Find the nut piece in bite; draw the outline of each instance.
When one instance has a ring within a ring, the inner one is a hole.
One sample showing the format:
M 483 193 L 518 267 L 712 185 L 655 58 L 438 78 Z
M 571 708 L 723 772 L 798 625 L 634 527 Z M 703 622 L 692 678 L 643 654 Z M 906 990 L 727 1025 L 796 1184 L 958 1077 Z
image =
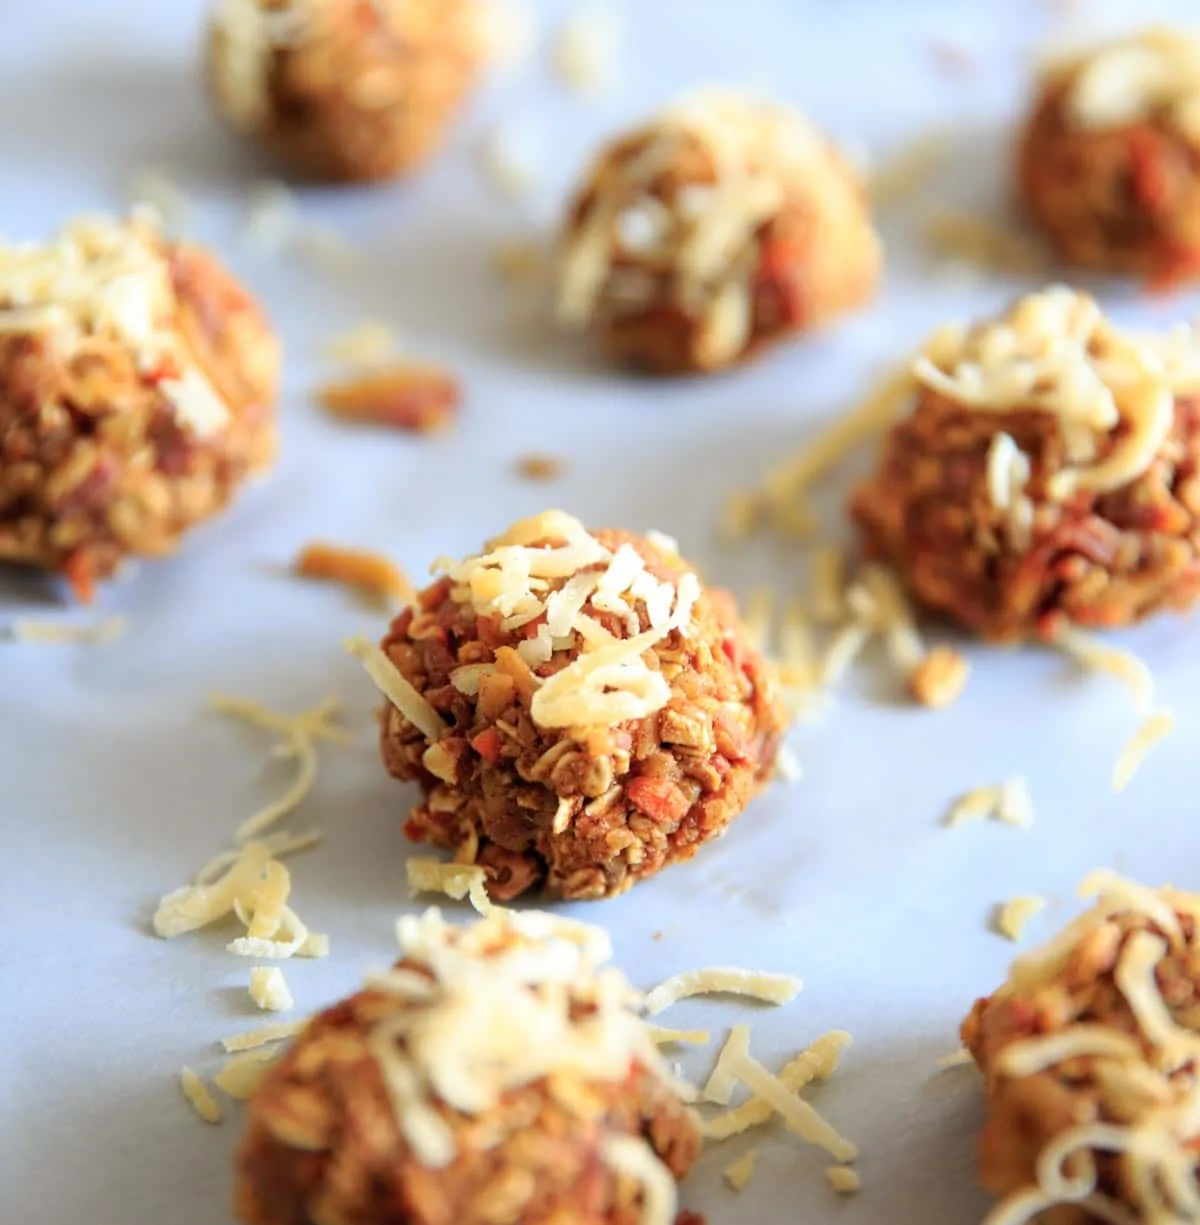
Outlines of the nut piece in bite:
M 617 531 L 590 532 L 572 516 L 551 510 L 518 523 L 466 561 L 438 560 L 442 575 L 396 618 L 375 655 L 373 675 L 390 700 L 380 733 L 383 761 L 396 778 L 419 781 L 424 795 L 405 824 L 409 837 L 455 851 L 458 861 L 483 865 L 492 897 L 506 900 L 535 887 L 564 898 L 598 898 L 620 892 L 671 863 L 690 858 L 703 843 L 720 835 L 770 777 L 787 722 L 773 670 L 752 646 L 728 594 L 702 587 L 694 571 L 665 545 Z
M 0 560 L 37 566 L 63 575 L 79 598 L 90 599 L 96 581 L 112 574 L 126 558 L 170 554 L 188 530 L 221 511 L 248 477 L 270 464 L 275 440 L 273 409 L 280 350 L 265 318 L 247 292 L 203 248 L 163 238 L 149 215 L 138 211 L 127 221 L 79 217 L 45 245 L 0 246 Z
M 1005 315 L 967 330 L 949 326 L 934 334 L 915 363 L 911 412 L 891 427 L 875 474 L 857 490 L 850 507 L 870 554 L 894 567 L 919 602 L 989 639 L 1053 638 L 1066 624 L 1096 629 L 1128 625 L 1163 609 L 1187 610 L 1200 593 L 1200 343 L 1187 326 L 1157 337 L 1118 330 L 1088 295 L 1060 286 L 1019 299 Z
M 261 1081 L 250 1102 L 247 1130 L 238 1155 L 235 1212 L 243 1225 L 302 1225 L 334 1221 L 368 1225 L 541 1225 L 569 1221 L 585 1225 L 635 1225 L 674 1216 L 675 1181 L 686 1174 L 700 1151 L 700 1131 L 638 1013 L 639 998 L 611 964 L 607 935 L 599 929 L 533 912 L 496 911 L 470 926 L 452 928 L 434 911 L 400 920 L 403 956 L 392 972 L 370 975 L 366 988 L 316 1017 Z
M 557 313 L 562 324 L 589 332 L 604 351 L 635 367 L 662 374 L 713 371 L 736 365 L 770 344 L 821 325 L 870 299 L 879 274 L 882 250 L 871 223 L 861 184 L 828 139 L 799 114 L 713 89 L 690 97 L 600 150 L 571 201 L 559 244 Z
M 229 126 L 264 148 L 298 175 L 320 181 L 373 181 L 413 172 L 441 143 L 451 122 L 480 73 L 485 50 L 482 10 L 476 0 L 217 0 L 209 23 L 206 68 L 209 91 L 218 114 Z
M 1043 74 L 1019 148 L 1017 171 L 1019 196 L 1028 214 L 1045 232 L 1063 259 L 1080 266 L 1136 276 L 1160 288 L 1200 275 L 1200 42 L 1194 36 L 1159 28 L 1124 35 L 1051 63 Z

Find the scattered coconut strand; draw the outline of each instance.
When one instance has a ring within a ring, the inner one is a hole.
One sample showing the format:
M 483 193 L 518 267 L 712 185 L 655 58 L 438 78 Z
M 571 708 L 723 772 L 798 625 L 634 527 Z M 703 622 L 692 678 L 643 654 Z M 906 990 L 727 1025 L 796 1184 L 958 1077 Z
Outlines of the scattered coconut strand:
M 272 750 L 272 756 L 298 761 L 296 779 L 282 797 L 245 820 L 234 833 L 235 842 L 240 846 L 256 837 L 297 808 L 309 794 L 316 779 L 318 762 L 314 742 L 322 740 L 343 744 L 350 743 L 347 731 L 329 724 L 340 708 L 340 700 L 333 696 L 294 716 L 284 716 L 250 699 L 214 694 L 209 697 L 210 707 L 219 713 L 242 719 L 256 726 L 283 733 L 284 740 Z
M 220 1090 L 236 1101 L 247 1101 L 256 1090 L 270 1064 L 278 1058 L 280 1047 L 271 1050 L 263 1049 L 246 1051 L 229 1057 L 214 1078 L 214 1082 Z
M 701 1096 L 704 1101 L 723 1106 L 728 1106 L 737 1083 L 734 1071 L 734 1063 L 737 1057 L 749 1053 L 750 1027 L 746 1024 L 739 1024 L 732 1027 L 708 1079 L 701 1091 Z
M 480 151 L 481 166 L 488 181 L 501 194 L 514 199 L 528 195 L 536 184 L 540 160 L 536 141 L 530 129 L 510 121 L 494 128 L 483 140 Z
M 494 908 L 486 889 L 487 876 L 484 867 L 474 864 L 447 863 L 426 857 L 417 857 L 406 860 L 407 883 L 413 896 L 423 893 L 440 893 L 457 901 L 467 898 L 480 914 L 486 915 Z
M 126 194 L 131 205 L 146 205 L 152 208 L 165 224 L 177 229 L 186 222 L 189 210 L 189 203 L 183 190 L 161 166 L 146 166 L 135 171 L 128 182 Z
M 668 979 L 646 993 L 643 1004 L 646 1016 L 654 1016 L 683 999 L 698 995 L 719 994 L 744 995 L 767 1003 L 782 1004 L 790 1002 L 802 988 L 801 980 L 795 976 L 747 970 L 733 967 L 712 967 L 683 972 Z
M 939 1057 L 936 1061 L 936 1067 L 940 1070 L 947 1070 L 964 1066 L 974 1065 L 974 1059 L 967 1047 L 962 1047 L 947 1055 Z
M 560 27 L 553 48 L 553 64 L 560 81 L 570 89 L 581 94 L 596 93 L 610 86 L 615 73 L 620 29 L 617 13 L 609 7 L 592 2 L 582 4 L 569 15 Z
M 184 886 L 162 897 L 152 921 L 155 934 L 169 940 L 215 923 L 234 913 L 247 927 L 247 935 L 231 941 L 225 948 L 235 955 L 267 959 L 324 955 L 328 950 L 327 937 L 315 937 L 286 903 L 290 890 L 290 875 L 283 864 L 272 858 L 266 843 L 249 842 L 225 871 L 207 883 Z
M 260 1049 L 290 1039 L 303 1031 L 309 1022 L 309 1017 L 292 1021 L 271 1023 L 250 1031 L 226 1037 L 221 1040 L 220 1045 L 226 1053 L 235 1054 Z
M 858 1172 L 849 1166 L 840 1165 L 826 1167 L 826 1177 L 832 1189 L 839 1194 L 847 1195 L 856 1193 L 860 1190 L 861 1182 Z
M 91 624 L 74 624 L 23 617 L 15 618 L 9 623 L 8 634 L 14 641 L 55 645 L 76 643 L 88 645 L 101 645 L 112 641 L 124 635 L 129 627 L 125 617 L 113 616 Z
M 277 967 L 256 967 L 250 971 L 249 994 L 254 1003 L 261 1009 L 267 1011 L 288 1011 L 294 1006 L 294 1000 L 281 970 Z
M 658 1045 L 664 1045 L 680 1043 L 692 1045 L 707 1045 L 711 1040 L 711 1032 L 704 1030 L 681 1030 L 658 1026 L 648 1022 L 647 1026 L 651 1039 Z
M 222 1113 L 219 1105 L 205 1081 L 190 1066 L 184 1065 L 179 1073 L 179 1083 L 184 1096 L 197 1115 L 207 1123 L 214 1125 L 220 1124 L 222 1120 Z
M 976 788 L 959 797 L 951 807 L 943 822 L 946 827 L 951 828 L 973 821 L 993 819 L 1005 824 L 1026 828 L 1034 823 L 1034 811 L 1026 780 L 1021 776 L 1014 776 L 998 786 Z
M 748 1184 L 753 1174 L 757 1157 L 757 1150 L 751 1148 L 741 1157 L 735 1160 L 725 1167 L 723 1171 L 723 1178 L 733 1191 L 741 1192 Z
M 330 336 L 321 346 L 322 355 L 330 360 L 354 366 L 363 367 L 375 365 L 393 356 L 398 348 L 398 337 L 394 328 L 388 323 L 378 320 L 368 320 L 349 330 Z
M 794 1094 L 814 1081 L 828 1079 L 836 1069 L 840 1055 L 851 1043 L 851 1036 L 844 1031 L 831 1031 L 815 1040 L 812 1045 L 784 1066 L 778 1077 L 788 1091 Z M 772 1106 L 763 1100 L 753 1098 L 737 1107 L 703 1120 L 701 1124 L 702 1132 L 707 1139 L 719 1141 L 769 1122 L 774 1112 Z
M 884 430 L 894 419 L 915 388 L 915 379 L 910 369 L 906 366 L 887 374 L 861 402 L 840 416 L 811 442 L 769 470 L 764 477 L 761 493 L 757 495 L 760 512 L 774 525 L 787 520 L 788 508 L 804 504 L 806 492 L 814 482 L 826 474 L 850 451 Z
M 872 203 L 878 208 L 898 204 L 910 197 L 933 178 L 952 153 L 952 140 L 949 131 L 939 129 L 922 133 L 910 140 L 888 159 L 882 161 L 869 177 L 867 187 Z
M 749 1054 L 735 1053 L 731 1059 L 735 1076 L 755 1097 L 763 1101 L 780 1116 L 787 1128 L 807 1143 L 820 1147 L 840 1162 L 854 1161 L 858 1155 L 857 1147 L 843 1137 L 806 1101 L 793 1093 L 781 1078 L 773 1074 Z
M 1073 626 L 1062 626 L 1055 632 L 1054 643 L 1086 670 L 1105 672 L 1127 685 L 1133 698 L 1135 712 L 1142 718 L 1142 723 L 1122 749 L 1114 766 L 1112 784 L 1114 791 L 1119 793 L 1124 791 L 1140 768 L 1150 750 L 1175 728 L 1174 714 L 1165 710 L 1153 712 L 1155 701 L 1155 686 L 1152 674 L 1144 661 L 1130 652 L 1109 646 Z
M 339 583 L 352 588 L 377 601 L 386 604 L 411 603 L 415 598 L 415 590 L 401 569 L 383 554 L 373 551 L 349 548 L 315 540 L 304 547 L 294 563 L 293 571 L 298 577 Z
M 926 240 L 937 254 L 950 257 L 963 264 L 988 272 L 1012 275 L 1029 275 L 1043 271 L 1047 263 L 1046 256 L 1038 244 L 1028 237 L 981 217 L 966 214 L 944 212 L 932 216 L 926 226 Z
M 1036 896 L 1018 896 L 998 906 L 994 921 L 996 932 L 1014 942 L 1019 941 L 1028 922 L 1045 908 L 1047 904 L 1044 898 Z
M 1144 721 L 1124 747 L 1115 764 L 1112 782 L 1113 790 L 1118 793 L 1123 792 L 1132 780 L 1150 750 L 1174 729 L 1175 721 L 1173 714 L 1168 711 L 1161 711 Z

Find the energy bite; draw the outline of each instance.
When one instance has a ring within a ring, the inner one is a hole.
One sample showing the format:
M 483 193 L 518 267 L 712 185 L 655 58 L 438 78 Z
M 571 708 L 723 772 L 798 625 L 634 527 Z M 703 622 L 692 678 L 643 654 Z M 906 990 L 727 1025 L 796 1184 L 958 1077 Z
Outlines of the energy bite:
M 1162 287 L 1200 274 L 1200 41 L 1168 29 L 1153 29 L 1117 38 L 1051 64 L 1042 81 L 1019 146 L 1018 189 L 1023 205 L 1063 258 L 1077 265 L 1135 275 Z
M 728 594 L 705 588 L 665 538 L 642 538 L 611 530 L 592 533 L 568 514 L 550 511 L 517 523 L 476 557 L 435 563 L 442 575 L 397 617 L 367 667 L 389 700 L 380 736 L 383 761 L 395 778 L 418 781 L 424 795 L 404 826 L 409 837 L 455 851 L 457 861 L 484 866 L 492 898 L 508 899 L 537 887 L 558 898 L 596 898 L 616 894 L 668 864 L 690 858 L 703 843 L 720 835 L 769 779 L 787 720 L 773 670 L 752 647 Z
M 804 118 L 781 108 L 713 90 L 689 97 L 600 151 L 569 207 L 559 245 L 557 314 L 562 324 L 588 332 L 617 360 L 660 374 L 713 371 L 739 364 L 769 344 L 821 325 L 871 298 L 880 272 L 881 247 L 870 220 L 862 186 L 830 141 Z
M 987 1225 L 1021 1225 L 1034 1217 L 1048 1225 L 1170 1223 L 1193 1220 L 1200 1209 L 1197 1162 L 1200 1151 L 1200 1098 L 1195 1071 L 1200 1054 L 1200 958 L 1196 946 L 1200 897 L 1167 888 L 1151 890 L 1102 871 L 1085 880 L 1082 894 L 1100 893 L 1097 905 L 1042 948 L 1015 961 L 1007 982 L 989 997 L 978 1000 L 962 1027 L 963 1040 L 984 1075 L 987 1115 L 980 1146 L 981 1182 L 1002 1201 L 987 1218 Z
M 1005 315 L 969 329 L 946 327 L 932 337 L 914 364 L 912 411 L 890 428 L 876 473 L 856 491 L 850 507 L 871 556 L 891 564 L 921 603 L 989 639 L 1052 638 L 1064 622 L 1083 627 L 1115 627 L 1135 622 L 1161 609 L 1186 610 L 1200 595 L 1200 351 L 1194 331 L 1184 327 L 1158 337 L 1124 332 L 1105 319 L 1090 296 L 1062 287 L 1053 287 L 1019 300 Z
M 0 559 L 60 572 L 82 600 L 130 556 L 159 556 L 173 551 L 184 532 L 221 511 L 249 476 L 269 465 L 275 446 L 273 409 L 280 347 L 256 303 L 211 255 L 199 247 L 163 238 L 148 215 L 137 213 L 124 222 L 86 216 L 73 221 L 47 244 L 0 245 Z
M 243 1225 L 666 1225 L 674 1219 L 675 1181 L 687 1173 L 701 1149 L 700 1131 L 637 1012 L 640 998 L 614 966 L 606 934 L 599 929 L 533 912 L 496 911 L 468 927 L 449 927 L 434 909 L 398 924 L 403 956 L 392 971 L 371 976 L 365 989 L 316 1017 L 260 1083 L 250 1102 L 247 1131 L 238 1155 L 235 1213 Z
M 326 181 L 365 181 L 385 179 L 415 170 L 438 146 L 480 72 L 485 51 L 477 0 L 219 0 L 210 19 L 207 50 L 207 80 L 215 108 L 228 125 L 272 153 L 299 175 Z

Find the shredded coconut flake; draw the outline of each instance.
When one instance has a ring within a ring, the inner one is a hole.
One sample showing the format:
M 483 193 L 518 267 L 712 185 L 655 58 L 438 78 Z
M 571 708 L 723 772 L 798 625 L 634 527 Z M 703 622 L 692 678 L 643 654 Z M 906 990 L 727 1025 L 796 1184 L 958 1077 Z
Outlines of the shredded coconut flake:
M 651 1038 L 657 1045 L 680 1043 L 695 1045 L 707 1045 L 711 1040 L 711 1032 L 704 1030 L 682 1030 L 662 1027 L 647 1023 L 647 1028 Z
M 1144 721 L 1123 749 L 1114 767 L 1112 785 L 1115 792 L 1123 792 L 1132 780 L 1150 750 L 1174 729 L 1174 715 L 1167 711 L 1161 711 Z
M 607 6 L 587 2 L 576 8 L 561 25 L 553 50 L 554 67 L 561 81 L 570 89 L 585 94 L 597 92 L 611 85 L 616 65 L 620 29 L 617 12 Z
M 812 1045 L 784 1066 L 778 1077 L 789 1093 L 796 1093 L 815 1080 L 827 1080 L 836 1069 L 839 1056 L 850 1044 L 850 1035 L 843 1031 L 832 1031 L 817 1039 Z M 701 1128 L 706 1138 L 717 1141 L 739 1134 L 769 1121 L 774 1112 L 770 1104 L 758 1098 L 754 1098 L 735 1108 L 702 1121 Z
M 841 1163 L 856 1160 L 858 1153 L 856 1146 L 842 1136 L 807 1102 L 790 1091 L 782 1080 L 768 1071 L 762 1064 L 748 1054 L 734 1056 L 733 1061 L 735 1074 L 751 1093 L 768 1104 L 782 1119 L 787 1128 L 807 1143 L 821 1147 Z
M 753 1174 L 756 1162 L 757 1150 L 750 1149 L 739 1158 L 728 1164 L 723 1171 L 723 1177 L 727 1184 L 736 1192 L 741 1192 L 748 1184 Z
M 9 626 L 9 632 L 14 641 L 47 644 L 62 644 L 77 643 L 91 645 L 100 645 L 114 640 L 124 635 L 129 627 L 125 617 L 113 616 L 92 624 L 74 624 L 22 617 L 13 619 Z
M 387 360 L 396 354 L 398 347 L 398 337 L 394 328 L 388 323 L 378 320 L 367 320 L 351 329 L 331 336 L 321 346 L 322 355 L 330 360 L 355 366 L 370 366 Z
M 826 1172 L 827 1179 L 832 1189 L 839 1194 L 853 1194 L 858 1192 L 861 1186 L 860 1177 L 856 1170 L 847 1166 L 839 1165 L 827 1167 Z
M 683 972 L 663 982 L 646 994 L 644 1008 L 647 1015 L 654 1016 L 683 999 L 697 995 L 714 994 L 731 994 L 748 996 L 766 1003 L 783 1004 L 790 1002 L 801 991 L 802 984 L 800 979 L 790 975 L 761 972 L 729 967 L 712 967 Z
M 446 730 L 441 718 L 430 704 L 399 671 L 381 649 L 362 638 L 353 638 L 344 642 L 345 649 L 359 660 L 379 690 L 406 720 L 414 725 L 430 740 L 437 741 Z
M 184 1096 L 197 1115 L 206 1122 L 213 1125 L 220 1124 L 222 1120 L 222 1113 L 219 1105 L 205 1081 L 191 1068 L 191 1067 L 184 1065 L 179 1074 L 180 1086 Z
M 749 1053 L 750 1027 L 744 1023 L 732 1027 L 709 1077 L 701 1092 L 702 1100 L 727 1107 L 737 1083 L 734 1067 L 737 1058 Z
M 261 1009 L 267 1011 L 288 1011 L 294 1006 L 294 1000 L 281 970 L 276 967 L 256 967 L 250 971 L 249 994 L 254 1003 Z
M 270 1051 L 263 1049 L 243 1052 L 229 1057 L 224 1063 L 214 1079 L 216 1086 L 234 1100 L 241 1101 L 248 1100 L 256 1090 L 270 1064 L 277 1058 L 278 1048 Z
M 1044 898 L 1036 896 L 1018 896 L 1003 904 L 998 908 L 995 918 L 995 926 L 998 933 L 1010 940 L 1016 942 L 1020 940 L 1027 923 L 1044 909 L 1047 903 Z
M 225 1052 L 232 1054 L 251 1051 L 290 1039 L 301 1032 L 308 1025 L 308 1018 L 298 1020 L 268 1024 L 251 1031 L 226 1037 L 221 1040 L 221 1045 Z

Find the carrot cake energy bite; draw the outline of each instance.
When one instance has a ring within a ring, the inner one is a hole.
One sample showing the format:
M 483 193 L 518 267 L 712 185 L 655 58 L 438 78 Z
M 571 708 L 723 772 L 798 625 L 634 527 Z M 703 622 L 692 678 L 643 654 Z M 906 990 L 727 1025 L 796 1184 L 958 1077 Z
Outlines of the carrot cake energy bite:
M 1200 596 L 1200 355 L 1195 333 L 1185 327 L 1159 337 L 1124 332 L 1105 319 L 1090 296 L 1055 286 L 1018 301 L 1005 315 L 967 330 L 948 326 L 933 336 L 914 365 L 912 413 L 891 426 L 877 471 L 856 493 L 851 507 L 871 554 L 893 566 L 920 602 L 990 639 L 1052 638 L 1061 626 L 1110 627 L 1128 624 L 1163 608 L 1186 609 Z
M 274 450 L 273 404 L 279 356 L 277 343 L 257 305 L 207 251 L 163 238 L 146 213 L 121 222 L 98 218 L 78 218 L 46 245 L 0 245 L 0 559 L 63 573 L 78 597 L 89 599 L 95 580 L 111 575 L 126 557 L 169 554 L 187 530 L 221 511 L 248 476 L 268 465 Z
M 738 364 L 771 342 L 820 325 L 867 300 L 874 293 L 882 251 L 871 223 L 861 184 L 828 139 L 799 114 L 715 90 L 689 97 L 601 150 L 570 205 L 560 245 L 557 312 L 564 325 L 588 330 L 610 354 L 635 366 L 659 373 L 712 371 Z
M 395 619 L 380 649 L 352 643 L 389 701 L 380 736 L 384 762 L 394 777 L 419 781 L 424 794 L 405 826 L 410 838 L 454 850 L 458 861 L 483 865 L 492 897 L 507 899 L 540 885 L 555 897 L 594 898 L 615 894 L 673 862 L 690 858 L 702 843 L 721 834 L 771 775 L 786 723 L 774 673 L 751 646 L 728 594 L 707 589 L 664 537 L 641 538 L 614 531 L 591 533 L 568 514 L 552 510 L 516 524 L 475 557 L 435 563 L 444 574 Z
M 1033 1218 L 1056 1225 L 1101 1221 L 1117 1225 L 1168 1225 L 1194 1220 L 1200 1212 L 1200 1097 L 1200 955 L 1196 954 L 1200 897 L 1167 888 L 1152 890 L 1100 871 L 1083 883 L 1082 895 L 1100 894 L 1097 904 L 1046 946 L 1015 961 L 1007 983 L 976 1004 L 962 1026 L 962 1037 L 984 1076 L 988 1112 L 979 1150 L 981 1179 L 986 1189 L 1002 1198 L 985 1225 L 1020 1225 Z
M 1019 192 L 1025 207 L 1064 258 L 1078 265 L 1132 274 L 1162 286 L 1200 274 L 1200 40 L 1170 30 L 1155 29 L 1118 38 L 1054 63 L 1045 74 L 1020 146 L 1018 164 Z
M 389 178 L 416 169 L 438 145 L 480 71 L 484 48 L 478 0 L 217 0 L 208 30 L 207 71 L 209 89 L 219 114 L 231 127 L 264 147 L 297 173 L 319 180 L 365 181 Z
M 435 910 L 399 921 L 403 957 L 392 971 L 370 976 L 365 989 L 316 1017 L 260 1083 L 250 1102 L 248 1128 L 239 1154 L 235 1210 L 242 1225 L 643 1225 L 672 1225 L 677 1181 L 687 1172 L 700 1150 L 700 1131 L 637 1012 L 639 997 L 609 960 L 608 939 L 599 929 L 533 912 L 495 911 L 472 926 L 450 928 Z

